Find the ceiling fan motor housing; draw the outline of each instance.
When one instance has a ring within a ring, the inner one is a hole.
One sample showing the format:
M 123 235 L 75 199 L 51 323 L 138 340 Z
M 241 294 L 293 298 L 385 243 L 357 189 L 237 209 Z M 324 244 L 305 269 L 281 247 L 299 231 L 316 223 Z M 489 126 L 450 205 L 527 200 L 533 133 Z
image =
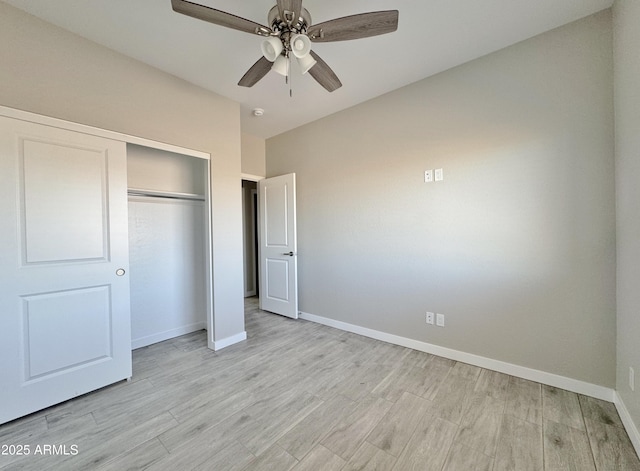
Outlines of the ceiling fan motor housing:
M 286 19 L 280 18 L 278 6 L 276 5 L 268 12 L 268 22 L 275 34 L 279 33 L 281 34 L 285 32 L 290 33 L 305 33 L 308 27 L 311 23 L 311 17 L 308 11 L 304 8 L 302 8 L 298 18 L 284 18 Z M 285 16 L 291 12 L 285 11 Z

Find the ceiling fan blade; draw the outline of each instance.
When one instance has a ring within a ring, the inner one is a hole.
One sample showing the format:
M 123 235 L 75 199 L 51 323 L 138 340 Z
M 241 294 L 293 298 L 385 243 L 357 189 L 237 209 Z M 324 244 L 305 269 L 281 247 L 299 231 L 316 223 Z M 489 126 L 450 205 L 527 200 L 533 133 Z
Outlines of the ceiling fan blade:
M 173 11 L 202 20 L 218 25 L 245 32 L 265 36 L 271 34 L 271 29 L 252 21 L 215 9 L 185 0 L 171 0 Z
M 312 42 L 325 42 L 349 40 L 374 36 L 393 32 L 397 30 L 398 24 L 398 10 L 391 10 L 387 11 L 382 11 L 365 13 L 339 18 L 318 24 L 309 27 L 307 33 Z
M 295 25 L 300 17 L 302 9 L 302 0 L 277 0 L 278 11 L 281 20 L 290 25 Z
M 264 77 L 270 70 L 273 64 L 265 58 L 261 57 L 243 76 L 238 83 L 239 86 L 247 87 L 251 87 Z
M 333 92 L 342 86 L 342 84 L 334 72 L 314 51 L 310 51 L 311 56 L 318 62 L 308 71 L 313 78 L 329 92 Z

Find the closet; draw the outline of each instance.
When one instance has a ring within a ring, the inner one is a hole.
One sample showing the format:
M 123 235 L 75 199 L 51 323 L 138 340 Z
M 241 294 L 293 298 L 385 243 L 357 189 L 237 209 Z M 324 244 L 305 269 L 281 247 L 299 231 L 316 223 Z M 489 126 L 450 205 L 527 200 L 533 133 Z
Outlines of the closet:
M 0 106 L 0 299 L 0 369 L 4 374 L 0 395 L 0 424 L 132 376 L 131 350 L 135 348 L 213 325 L 209 181 L 210 163 L 206 153 Z
M 206 232 L 205 228 L 206 214 L 207 161 L 202 159 L 128 143 L 127 153 L 130 285 L 131 289 L 131 328 L 132 348 L 138 348 L 174 337 L 206 328 Z

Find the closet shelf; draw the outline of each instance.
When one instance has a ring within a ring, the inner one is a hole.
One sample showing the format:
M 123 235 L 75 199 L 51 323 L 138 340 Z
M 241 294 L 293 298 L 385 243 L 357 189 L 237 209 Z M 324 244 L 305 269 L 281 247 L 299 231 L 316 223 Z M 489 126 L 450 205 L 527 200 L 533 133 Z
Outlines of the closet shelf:
M 184 200 L 201 201 L 205 201 L 205 195 L 200 194 L 186 193 L 173 192 L 167 191 L 153 190 L 134 188 L 128 188 L 128 196 L 154 197 L 159 198 L 175 199 Z

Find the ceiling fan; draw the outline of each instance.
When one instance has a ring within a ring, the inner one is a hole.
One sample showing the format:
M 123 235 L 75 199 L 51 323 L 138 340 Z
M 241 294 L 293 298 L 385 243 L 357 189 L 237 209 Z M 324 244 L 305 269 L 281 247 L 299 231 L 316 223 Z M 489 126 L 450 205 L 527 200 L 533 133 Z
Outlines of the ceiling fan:
M 310 13 L 302 6 L 302 0 L 277 0 L 277 4 L 268 13 L 268 26 L 219 10 L 185 0 L 171 0 L 173 11 L 222 26 L 264 37 L 262 48 L 263 55 L 245 74 L 237 84 L 246 87 L 252 87 L 272 69 L 285 76 L 289 75 L 291 55 L 298 61 L 303 74 L 307 72 L 328 91 L 332 92 L 343 86 L 334 72 L 311 48 L 311 43 L 351 40 L 389 33 L 397 30 L 398 22 L 398 10 L 369 12 L 343 17 L 312 25 Z

